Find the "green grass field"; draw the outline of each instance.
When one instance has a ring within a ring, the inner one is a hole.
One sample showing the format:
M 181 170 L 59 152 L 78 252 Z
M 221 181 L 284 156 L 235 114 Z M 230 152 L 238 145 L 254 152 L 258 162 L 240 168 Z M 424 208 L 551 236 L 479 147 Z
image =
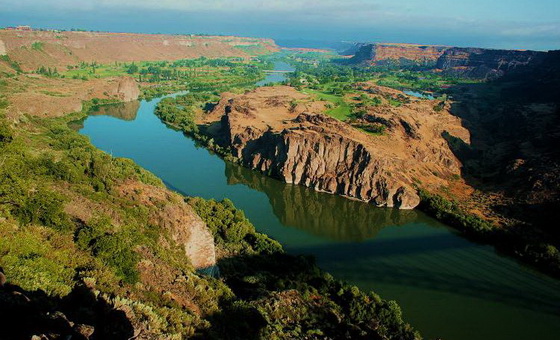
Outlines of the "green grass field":
M 334 106 L 326 111 L 326 113 L 331 116 L 339 120 L 343 121 L 350 118 L 351 113 L 351 108 L 349 104 L 345 101 L 343 97 L 331 94 L 324 93 L 316 90 L 308 89 L 304 89 L 303 93 L 314 95 L 320 100 L 329 102 Z

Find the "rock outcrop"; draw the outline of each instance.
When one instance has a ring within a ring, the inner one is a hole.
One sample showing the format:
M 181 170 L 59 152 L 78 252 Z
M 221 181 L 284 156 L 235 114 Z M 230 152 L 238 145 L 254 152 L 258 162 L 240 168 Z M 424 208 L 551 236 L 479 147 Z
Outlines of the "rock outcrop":
M 394 123 L 388 135 L 372 136 L 345 123 L 324 114 L 324 104 L 317 102 L 289 87 L 260 88 L 244 95 L 225 94 L 220 102 L 206 119 L 207 123 L 219 121 L 219 126 L 209 130 L 219 131 L 215 137 L 216 141 L 231 150 L 232 154 L 240 160 L 244 166 L 255 169 L 288 183 L 299 184 L 329 193 L 336 194 L 382 206 L 409 209 L 418 206 L 419 200 L 414 184 L 414 179 L 429 183 L 441 183 L 439 176 L 448 176 L 459 173 L 460 165 L 441 136 L 444 131 L 453 130 L 468 141 L 468 134 L 460 125 L 457 119 L 447 114 L 438 114 L 437 118 L 429 103 L 416 102 L 416 107 L 399 108 L 399 112 L 378 113 L 392 121 L 405 120 L 418 131 L 419 138 L 410 138 L 402 124 Z M 300 102 L 294 109 L 293 102 Z
M 507 73 L 527 66 L 541 63 L 545 58 L 547 52 L 524 50 L 504 50 L 477 48 L 466 48 L 435 45 L 425 45 L 381 43 L 362 43 L 355 46 L 344 53 L 354 55 L 344 62 L 351 64 L 384 65 L 389 64 L 409 65 L 413 64 L 431 67 L 438 71 L 454 76 L 479 79 L 495 79 L 501 77 Z
M 366 203 L 334 196 L 312 190 L 296 185 L 287 185 L 266 176 L 261 175 L 238 164 L 226 162 L 225 174 L 229 185 L 242 184 L 266 194 L 272 207 L 274 213 L 284 225 L 296 228 L 318 236 L 324 239 L 330 239 L 336 241 L 345 241 L 360 242 L 374 238 L 379 231 L 388 226 L 403 225 L 413 222 L 418 219 L 418 213 L 414 210 L 382 209 L 373 209 Z
M 354 55 L 349 61 L 349 63 L 356 64 L 362 64 L 381 65 L 389 63 L 408 64 L 434 64 L 442 54 L 448 47 L 444 46 L 432 45 L 401 44 L 376 43 L 374 44 L 359 44 L 352 50 Z
M 130 102 L 138 99 L 141 93 L 139 88 L 136 82 L 133 78 L 129 77 L 122 77 L 117 79 L 116 84 L 116 88 L 113 87 L 114 93 L 108 93 L 109 97 L 110 96 L 118 97 L 121 101 L 126 102 Z
M 24 90 L 10 95 L 9 99 L 15 110 L 10 110 L 10 114 L 27 114 L 35 116 L 62 116 L 69 113 L 81 111 L 83 102 L 91 100 L 95 98 L 115 100 L 126 102 L 137 100 L 140 94 L 139 86 L 132 77 L 121 77 L 94 79 L 86 81 L 72 79 L 50 78 L 42 76 L 36 76 L 20 75 L 20 76 L 7 79 L 8 86 L 19 87 Z
M 463 48 L 455 47 L 446 50 L 437 61 L 436 68 L 447 74 L 462 77 L 482 79 L 493 79 L 498 78 L 509 72 L 518 68 L 524 67 L 532 63 L 538 62 L 545 57 L 546 52 L 519 50 L 500 50 L 476 48 Z
M 184 198 L 164 188 L 150 186 L 137 182 L 131 181 L 119 187 L 118 191 L 121 196 L 137 202 L 143 206 L 153 206 L 158 207 L 157 213 L 150 217 L 153 224 L 167 231 L 175 244 L 181 246 L 195 268 L 200 269 L 210 268 L 216 265 L 216 257 L 214 241 L 212 234 L 200 217 L 194 211 L 189 205 L 184 202 Z

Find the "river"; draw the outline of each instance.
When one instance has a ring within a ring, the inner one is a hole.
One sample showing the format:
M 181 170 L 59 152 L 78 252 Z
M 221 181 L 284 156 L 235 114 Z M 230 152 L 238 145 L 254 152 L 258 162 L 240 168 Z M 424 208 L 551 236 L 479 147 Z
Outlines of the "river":
M 159 99 L 103 107 L 84 121 L 80 133 L 87 135 L 95 146 L 117 157 L 129 158 L 158 176 L 171 188 L 186 195 L 218 199 L 229 198 L 244 212 L 258 230 L 279 241 L 289 253 L 314 255 L 319 266 L 333 275 L 365 290 L 373 290 L 386 299 L 395 299 L 403 309 L 403 316 L 427 338 L 440 338 L 454 340 L 500 340 L 525 339 L 556 340 L 560 335 L 560 282 L 540 274 L 496 253 L 492 247 L 469 242 L 444 225 L 420 212 L 378 208 L 362 203 L 284 183 L 225 161 L 197 145 L 194 141 L 162 123 L 153 113 Z

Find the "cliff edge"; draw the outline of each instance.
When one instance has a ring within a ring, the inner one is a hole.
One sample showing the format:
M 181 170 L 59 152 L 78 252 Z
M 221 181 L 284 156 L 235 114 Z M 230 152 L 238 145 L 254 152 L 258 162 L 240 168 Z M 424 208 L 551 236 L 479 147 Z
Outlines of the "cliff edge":
M 325 103 L 285 86 L 260 88 L 242 95 L 224 94 L 218 105 L 201 121 L 209 126 L 208 131 L 218 143 L 225 147 L 247 167 L 255 169 L 288 183 L 300 184 L 317 190 L 340 195 L 381 206 L 411 209 L 417 206 L 420 200 L 415 188 L 415 183 L 438 186 L 446 183 L 446 178 L 460 173 L 460 164 L 448 147 L 446 140 L 442 136 L 446 131 L 467 141 L 469 137 L 468 132 L 462 128 L 458 119 L 445 112 L 434 112 L 431 101 L 412 100 L 410 104 L 397 108 L 383 107 L 369 113 L 372 118 L 383 120 L 387 125 L 387 134 L 373 135 L 325 114 Z M 363 88 L 375 87 L 380 91 L 395 91 L 364 83 Z

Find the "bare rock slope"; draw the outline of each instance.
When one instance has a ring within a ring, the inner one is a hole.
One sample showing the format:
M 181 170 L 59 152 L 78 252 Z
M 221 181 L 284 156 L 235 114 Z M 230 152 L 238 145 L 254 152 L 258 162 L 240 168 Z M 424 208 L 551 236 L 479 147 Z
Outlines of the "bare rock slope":
M 420 182 L 425 186 L 446 184 L 446 178 L 460 173 L 460 164 L 451 151 L 442 135 L 446 131 L 468 142 L 469 134 L 460 124 L 460 120 L 444 111 L 435 113 L 432 101 L 414 101 L 399 108 L 384 107 L 370 114 L 383 118 L 390 126 L 386 134 L 378 136 L 371 135 L 325 114 L 325 104 L 289 87 L 279 86 L 261 88 L 242 95 L 224 94 L 220 102 L 202 121 L 212 126 L 207 130 L 215 135 L 216 141 L 227 148 L 247 167 L 258 170 L 289 183 L 299 184 L 329 193 L 337 194 L 382 206 L 409 209 L 416 207 L 420 201 L 414 182 Z M 383 87 L 382 91 L 394 91 Z

